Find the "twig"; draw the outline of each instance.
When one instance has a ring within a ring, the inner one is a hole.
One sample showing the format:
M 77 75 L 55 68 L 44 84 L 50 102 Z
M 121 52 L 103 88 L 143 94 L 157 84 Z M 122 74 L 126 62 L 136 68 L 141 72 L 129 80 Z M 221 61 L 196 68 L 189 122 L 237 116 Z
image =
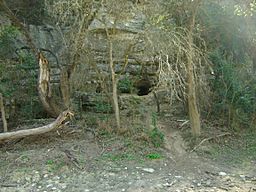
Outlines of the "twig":
M 104 142 L 102 145 L 102 151 L 100 152 L 100 156 L 103 155 L 107 148 L 104 147 Z
M 2 183 L 4 184 L 0 184 L 1 187 L 17 187 L 19 185 L 15 184 L 11 184 L 5 183 L 7 184 Z
M 232 134 L 229 133 L 224 133 L 216 136 L 203 139 L 198 145 L 193 148 L 190 152 L 193 152 L 205 142 L 210 140 L 225 136 L 230 135 Z
M 184 121 L 182 124 L 181 124 L 179 128 L 181 129 L 182 127 L 188 123 L 189 123 L 189 120 Z
M 71 152 L 66 149 L 66 150 L 63 151 L 68 158 L 78 169 L 82 170 L 82 169 L 79 165 L 79 164 L 78 160 L 74 157 L 75 156 L 71 154 Z

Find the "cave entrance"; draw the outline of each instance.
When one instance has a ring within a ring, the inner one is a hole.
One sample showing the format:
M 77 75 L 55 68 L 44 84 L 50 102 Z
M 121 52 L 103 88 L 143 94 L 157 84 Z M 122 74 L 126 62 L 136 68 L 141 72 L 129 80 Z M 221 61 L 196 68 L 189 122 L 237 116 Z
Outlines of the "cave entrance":
M 138 91 L 137 94 L 139 96 L 141 96 L 148 95 L 151 91 L 152 84 L 151 84 L 150 80 L 146 79 L 141 79 L 136 83 L 136 87 Z

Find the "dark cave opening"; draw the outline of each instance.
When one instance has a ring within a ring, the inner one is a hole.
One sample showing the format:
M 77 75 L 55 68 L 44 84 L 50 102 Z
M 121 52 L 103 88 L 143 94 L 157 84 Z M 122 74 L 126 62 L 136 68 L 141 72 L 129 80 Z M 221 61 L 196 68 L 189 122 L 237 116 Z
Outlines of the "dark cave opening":
M 136 83 L 136 87 L 138 91 L 137 94 L 139 96 L 141 96 L 148 95 L 151 91 L 152 84 L 151 83 L 148 79 L 144 78 L 146 79 L 141 79 Z

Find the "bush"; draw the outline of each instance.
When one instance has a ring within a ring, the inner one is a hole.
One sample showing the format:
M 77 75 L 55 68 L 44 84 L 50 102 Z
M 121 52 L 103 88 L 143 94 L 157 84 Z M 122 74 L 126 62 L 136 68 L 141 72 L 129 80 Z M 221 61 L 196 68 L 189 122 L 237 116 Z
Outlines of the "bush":
M 126 78 L 124 78 L 120 80 L 119 79 L 118 86 L 118 90 L 122 93 L 131 93 L 133 86 L 133 85 L 130 79 L 126 76 L 124 77 Z
M 12 26 L 2 26 L 4 27 L 0 27 L 0 58 L 5 58 L 10 57 L 14 54 L 15 48 L 14 44 L 14 40 L 17 36 L 19 33 L 18 29 L 16 27 Z
M 153 145 L 155 146 L 153 147 L 161 147 L 163 145 L 164 141 L 164 134 L 158 129 L 157 124 L 157 115 L 156 113 L 152 113 L 152 123 L 153 129 L 149 132 L 149 136 Z
M 0 78 L 0 92 L 3 93 L 7 106 L 6 107 L 7 116 L 11 119 L 29 119 L 40 118 L 45 115 L 44 111 L 38 98 L 37 89 L 37 76 L 38 78 L 37 69 L 37 62 L 33 55 L 25 50 L 24 50 L 19 53 L 19 57 L 17 61 L 12 60 L 8 59 L 8 54 L 14 54 L 14 42 L 16 37 L 19 32 L 15 27 L 7 26 L 0 28 L 0 59 Z M 7 56 L 4 52 L 8 52 Z
M 237 129 L 243 127 L 250 127 L 252 118 L 255 115 L 256 107 L 255 103 L 256 99 L 256 84 L 256 80 L 252 74 L 248 70 L 248 64 L 238 64 L 232 63 L 222 58 L 219 52 L 214 52 L 209 56 L 214 65 L 216 74 L 215 79 L 212 80 L 211 84 L 214 95 L 214 104 L 213 108 L 214 110 L 214 114 L 219 114 L 227 119 L 229 127 Z

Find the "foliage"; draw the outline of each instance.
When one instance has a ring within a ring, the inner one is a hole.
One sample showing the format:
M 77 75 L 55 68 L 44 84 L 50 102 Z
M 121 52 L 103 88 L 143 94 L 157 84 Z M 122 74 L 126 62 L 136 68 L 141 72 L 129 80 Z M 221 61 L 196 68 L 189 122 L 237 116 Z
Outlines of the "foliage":
M 163 145 L 164 141 L 164 135 L 159 129 L 157 126 L 157 115 L 156 113 L 152 113 L 152 124 L 153 128 L 154 129 L 150 130 L 149 135 L 151 141 L 155 148 L 156 147 L 161 147 Z
M 154 146 L 155 147 L 161 147 L 163 145 L 164 139 L 164 135 L 158 128 L 154 128 L 152 131 L 150 131 L 149 135 L 152 143 Z
M 65 164 L 65 163 L 64 161 L 60 161 L 51 159 L 48 159 L 45 163 L 48 171 L 51 172 L 55 172 L 61 169 Z
M 95 111 L 95 112 L 102 113 L 110 113 L 112 111 L 112 107 L 111 104 L 107 103 L 103 101 L 98 101 L 97 103 L 96 101 L 96 106 L 94 107 Z
M 14 40 L 17 36 L 19 33 L 18 29 L 15 27 L 11 25 L 9 26 L 0 26 L 0 59 L 7 58 L 7 56 L 11 56 L 11 54 L 13 54 L 15 50 L 14 44 Z M 1 71 L 1 67 L 0 69 Z
M 162 155 L 158 153 L 150 153 L 146 155 L 147 158 L 152 160 L 155 159 L 161 159 L 162 157 Z
M 133 85 L 130 79 L 126 76 L 124 78 L 119 80 L 118 83 L 118 90 L 122 93 L 131 93 L 132 89 L 133 89 Z
M 127 160 L 132 161 L 130 160 L 134 160 L 137 158 L 133 155 L 135 154 L 126 153 L 116 154 L 106 153 L 108 154 L 103 154 L 103 155 L 102 157 L 106 159 L 108 159 L 112 161 L 120 161 Z
M 37 91 L 36 87 L 37 85 L 37 81 L 36 62 L 34 58 L 30 53 L 26 52 L 21 52 L 19 55 L 18 62 L 13 62 L 7 59 L 1 60 L 0 71 L 0 92 L 2 92 L 6 100 L 11 100 L 16 102 L 9 105 L 15 105 L 16 105 L 15 114 L 8 114 L 8 116 L 11 115 L 19 116 L 27 119 L 34 118 L 40 113 L 42 112 L 39 102 L 37 98 Z M 5 54 L 6 50 L 10 54 L 14 55 L 14 41 L 19 32 L 16 27 L 10 26 L 6 26 L 1 28 L 0 33 L 0 53 Z M 15 106 L 8 106 L 11 107 Z
M 246 127 L 250 127 L 251 121 L 255 114 L 256 108 L 255 102 L 256 98 L 255 91 L 256 93 L 256 89 L 255 82 L 256 84 L 256 79 L 252 77 L 250 72 L 248 72 L 248 66 L 245 64 L 235 65 L 223 59 L 218 52 L 213 52 L 210 56 L 210 58 L 214 64 L 215 68 L 216 75 L 212 82 L 212 88 L 214 92 L 215 97 L 214 104 L 214 110 L 216 114 L 220 114 L 227 113 L 226 117 L 229 123 L 229 126 L 233 128 Z
M 35 118 L 39 115 L 43 113 L 43 110 L 38 99 L 37 92 L 37 79 L 36 62 L 34 57 L 29 53 L 22 53 L 24 54 L 20 54 L 19 63 L 16 67 L 17 74 L 19 79 L 16 83 L 17 88 L 15 90 L 20 92 L 19 93 L 23 95 L 24 99 L 18 98 L 17 97 L 17 102 L 19 102 L 21 106 L 21 108 L 19 108 L 21 114 L 23 114 L 24 118 L 28 119 Z M 17 92 L 16 91 L 15 97 L 17 96 Z

